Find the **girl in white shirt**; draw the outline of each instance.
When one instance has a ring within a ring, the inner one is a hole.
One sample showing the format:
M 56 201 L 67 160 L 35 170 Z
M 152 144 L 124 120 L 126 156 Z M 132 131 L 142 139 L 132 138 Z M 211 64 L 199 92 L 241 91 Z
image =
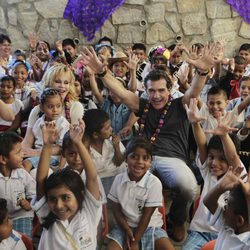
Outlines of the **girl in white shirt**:
M 44 144 L 41 155 L 41 159 L 38 167 L 37 176 L 37 199 L 33 207 L 43 225 L 43 230 L 38 249 L 41 250 L 50 250 L 59 249 L 63 250 L 70 249 L 77 249 L 92 250 L 96 248 L 96 236 L 97 226 L 101 216 L 102 202 L 100 195 L 95 167 L 88 152 L 81 139 L 84 133 L 85 125 L 81 120 L 78 125 L 70 128 L 70 136 L 80 155 L 81 159 L 85 166 L 86 178 L 86 189 L 80 175 L 67 168 L 54 173 L 47 178 L 49 167 L 49 162 L 52 151 L 53 142 L 57 137 L 57 131 L 54 122 L 45 123 L 42 129 Z

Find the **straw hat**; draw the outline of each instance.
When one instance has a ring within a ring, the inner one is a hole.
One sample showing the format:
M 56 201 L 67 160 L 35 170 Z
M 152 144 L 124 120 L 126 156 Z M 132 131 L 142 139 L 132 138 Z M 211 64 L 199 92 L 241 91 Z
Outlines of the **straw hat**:
M 112 67 L 112 65 L 116 62 L 124 61 L 128 62 L 129 60 L 129 59 L 126 54 L 120 51 L 119 51 L 117 52 L 116 52 L 112 58 L 108 58 L 108 62 L 110 67 Z

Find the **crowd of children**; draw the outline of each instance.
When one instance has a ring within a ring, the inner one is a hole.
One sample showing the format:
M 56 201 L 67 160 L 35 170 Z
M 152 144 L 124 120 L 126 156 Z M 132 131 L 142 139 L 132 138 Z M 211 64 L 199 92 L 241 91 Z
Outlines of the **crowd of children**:
M 250 174 L 247 174 L 250 164 L 250 44 L 241 44 L 238 54 L 231 58 L 225 58 L 224 53 L 226 46 L 223 40 L 207 44 L 195 43 L 189 49 L 180 41 L 167 47 L 157 46 L 150 48 L 149 52 L 144 44 L 136 43 L 122 51 L 116 51 L 110 38 L 104 37 L 93 47 L 78 51 L 79 40 L 69 38 L 56 42 L 52 50 L 49 43 L 34 34 L 29 35 L 29 52 L 18 49 L 12 54 L 10 37 L 0 33 L 0 249 L 28 249 L 22 235 L 33 238 L 35 222 L 41 226 L 38 250 L 69 249 L 93 249 L 168 250 L 176 249 L 172 241 L 182 242 L 182 250 L 199 250 L 208 242 L 216 240 L 215 249 L 250 249 Z M 165 190 L 170 189 L 172 204 L 167 214 L 162 214 L 160 208 L 165 206 Z M 193 215 L 189 215 L 195 199 L 199 200 L 198 207 Z M 202 184 L 198 190 L 196 179 L 200 173 Z M 102 228 L 108 225 L 110 230 L 104 234 Z M 195 140 L 195 147 L 190 147 L 192 136 Z M 101 245 L 105 235 L 105 246 Z M 189 220 L 190 225 L 184 225 Z

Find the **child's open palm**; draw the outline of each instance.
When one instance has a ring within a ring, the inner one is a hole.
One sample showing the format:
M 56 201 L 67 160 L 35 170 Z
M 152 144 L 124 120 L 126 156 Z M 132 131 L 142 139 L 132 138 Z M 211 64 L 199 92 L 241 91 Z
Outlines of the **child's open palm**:
M 213 67 L 217 61 L 216 56 L 219 52 L 218 50 L 222 49 L 221 48 L 217 48 L 219 47 L 214 43 L 210 45 L 206 44 L 204 48 L 204 52 L 202 56 L 197 59 L 194 60 L 190 58 L 187 59 L 187 62 L 191 64 L 197 68 L 201 70 L 207 71 Z
M 232 189 L 240 184 L 241 177 L 242 178 L 244 178 L 246 176 L 240 177 L 240 175 L 243 170 L 243 168 L 239 166 L 234 168 L 231 166 L 230 166 L 227 172 L 222 178 L 219 182 L 220 187 L 224 192 Z
M 129 69 L 132 70 L 136 70 L 138 62 L 139 62 L 139 58 L 136 56 L 138 55 L 132 54 L 129 55 L 129 59 L 128 63 L 124 61 L 124 62 Z
M 190 101 L 189 106 L 186 104 L 185 103 L 185 107 L 188 119 L 191 124 L 198 123 L 201 121 L 207 119 L 203 117 L 200 117 L 198 114 L 198 107 L 197 109 L 198 100 L 195 98 L 191 98 Z
M 57 142 L 58 137 L 58 133 L 55 122 L 45 122 L 45 124 L 41 126 L 42 133 L 44 145 L 49 144 L 55 144 L 56 140 Z
M 76 143 L 76 144 L 80 142 L 81 143 L 82 143 L 82 139 L 85 131 L 85 124 L 83 120 L 79 120 L 79 124 L 77 125 L 71 125 L 69 133 L 70 135 L 71 140 L 75 143 Z
M 229 118 L 229 113 L 226 113 L 226 115 L 222 117 L 222 115 L 220 114 L 217 120 L 218 120 L 218 124 L 217 128 L 209 130 L 205 130 L 205 133 L 210 133 L 216 135 L 225 135 L 234 131 L 236 131 L 239 129 L 232 127 L 231 128 L 231 123 L 232 124 L 234 120 L 233 118 Z

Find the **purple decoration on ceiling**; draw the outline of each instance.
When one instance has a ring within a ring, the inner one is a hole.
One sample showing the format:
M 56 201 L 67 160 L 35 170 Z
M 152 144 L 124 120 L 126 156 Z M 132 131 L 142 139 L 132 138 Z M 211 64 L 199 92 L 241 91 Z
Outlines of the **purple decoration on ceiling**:
M 227 0 L 227 4 L 228 3 L 232 6 L 234 10 L 238 12 L 243 18 L 246 22 L 250 24 L 250 1 L 248 0 Z
M 96 31 L 100 29 L 108 18 L 115 12 L 115 10 L 121 6 L 125 0 L 69 0 L 64 11 L 64 18 L 69 20 L 82 32 L 85 37 L 87 37 L 88 41 L 92 40 L 95 36 Z

